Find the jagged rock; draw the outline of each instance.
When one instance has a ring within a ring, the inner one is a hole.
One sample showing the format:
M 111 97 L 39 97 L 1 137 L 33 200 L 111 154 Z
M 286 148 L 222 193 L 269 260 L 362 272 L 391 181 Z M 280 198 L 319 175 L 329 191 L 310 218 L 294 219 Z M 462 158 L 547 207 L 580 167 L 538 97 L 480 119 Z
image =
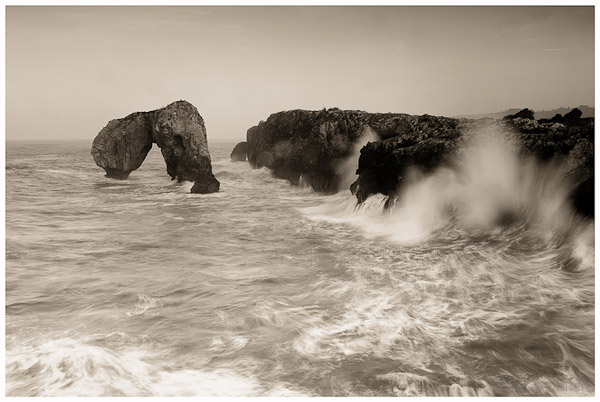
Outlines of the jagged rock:
M 100 132 L 94 140 L 91 153 L 97 165 L 105 169 L 107 177 L 124 179 L 141 165 L 154 142 L 159 146 L 167 167 L 167 172 L 173 179 L 197 182 L 192 188 L 193 193 L 202 193 L 218 191 L 219 183 L 213 175 L 204 122 L 196 108 L 186 101 L 178 101 L 158 110 L 134 113 L 124 118 L 110 121 Z
M 570 177 L 577 185 L 571 197 L 577 210 L 588 216 L 594 216 L 594 148 L 593 144 L 589 139 L 583 138 L 579 138 L 567 156 L 566 161 L 566 168 Z
M 529 119 L 533 120 L 534 118 L 534 111 L 531 110 L 527 108 L 525 108 L 515 114 L 511 115 L 504 116 L 503 120 L 512 120 L 518 118 Z
M 433 170 L 453 155 L 458 147 L 458 142 L 464 130 L 465 123 L 455 119 L 425 115 L 421 116 L 406 116 L 398 124 L 403 127 L 400 134 L 382 141 L 368 144 L 361 150 L 358 169 L 359 177 L 351 186 L 351 190 L 356 196 L 360 203 L 371 195 L 378 193 L 393 195 L 409 169 L 415 167 L 426 173 Z
M 247 134 L 248 150 L 248 160 L 253 167 L 257 168 L 265 166 L 271 169 L 276 177 L 286 179 L 295 184 L 299 184 L 300 178 L 318 192 L 332 193 L 338 190 L 342 176 L 336 168 L 343 159 L 349 156 L 355 143 L 368 126 L 383 139 L 400 136 L 407 132 L 413 132 L 415 126 L 419 126 L 424 138 L 428 137 L 427 130 L 437 128 L 446 129 L 446 125 L 437 122 L 442 118 L 427 116 L 412 116 L 404 114 L 380 113 L 369 113 L 361 111 L 346 111 L 335 108 L 318 111 L 295 110 L 272 114 L 267 120 L 249 129 Z M 422 138 L 415 138 L 410 140 L 417 142 Z
M 247 142 L 241 142 L 236 145 L 232 151 L 231 156 L 231 161 L 234 162 L 240 161 L 245 162 L 247 158 Z
M 210 172 L 206 172 L 197 176 L 191 189 L 191 193 L 200 193 L 202 194 L 207 193 L 218 192 L 220 187 L 220 183 Z
M 533 132 L 540 129 L 540 125 L 536 120 L 525 118 L 517 117 L 513 119 L 512 118 L 512 122 L 516 128 L 520 131 L 525 132 Z
M 574 122 L 581 118 L 582 114 L 582 111 L 577 108 L 573 108 L 569 113 L 565 114 L 564 119 L 564 121 L 568 123 L 570 122 Z
M 422 171 L 430 171 L 450 160 L 460 147 L 460 139 L 465 137 L 475 121 L 455 121 L 447 120 L 434 120 L 446 125 L 445 129 L 427 130 L 428 137 L 424 137 L 422 132 L 415 130 L 404 135 L 369 144 L 361 150 L 358 169 L 359 177 L 351 189 L 360 203 L 372 194 L 379 193 L 390 196 L 387 204 L 393 204 L 395 195 L 402 185 L 405 174 L 411 167 L 417 167 Z M 532 119 L 517 118 L 511 121 L 497 121 L 504 131 L 511 132 L 515 130 L 521 153 L 525 155 L 534 155 L 538 160 L 547 161 L 551 159 L 566 160 L 566 168 L 564 173 L 575 186 L 572 196 L 573 203 L 577 211 L 586 216 L 594 216 L 594 189 L 593 120 L 588 120 L 586 125 L 568 127 L 557 123 L 547 126 L 540 125 Z M 445 136 L 440 133 L 445 132 Z

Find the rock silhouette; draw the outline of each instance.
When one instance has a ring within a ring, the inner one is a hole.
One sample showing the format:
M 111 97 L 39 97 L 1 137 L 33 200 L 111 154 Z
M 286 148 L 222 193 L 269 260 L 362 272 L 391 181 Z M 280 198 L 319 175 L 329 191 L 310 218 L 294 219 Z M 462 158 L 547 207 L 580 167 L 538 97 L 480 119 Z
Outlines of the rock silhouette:
M 247 142 L 241 142 L 236 145 L 232 151 L 231 156 L 231 161 L 235 162 L 240 161 L 245 162 L 247 159 Z
M 511 115 L 504 116 L 503 120 L 504 119 L 507 120 L 511 120 L 516 118 L 533 119 L 534 119 L 534 111 L 531 110 L 527 108 L 525 108 L 515 114 Z

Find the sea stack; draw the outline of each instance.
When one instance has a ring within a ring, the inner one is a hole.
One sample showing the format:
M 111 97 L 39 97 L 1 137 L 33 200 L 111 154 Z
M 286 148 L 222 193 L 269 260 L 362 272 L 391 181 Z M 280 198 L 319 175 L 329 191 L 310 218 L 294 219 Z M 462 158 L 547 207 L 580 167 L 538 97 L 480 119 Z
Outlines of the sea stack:
M 174 179 L 181 181 L 191 181 L 195 183 L 191 190 L 192 193 L 209 193 L 218 191 L 220 184 L 213 175 L 204 122 L 194 105 L 182 100 L 173 103 L 163 108 L 147 112 L 137 112 L 120 119 L 111 120 L 94 139 L 91 152 L 97 165 L 105 169 L 107 178 L 126 179 L 131 172 L 139 168 L 154 143 L 160 148 L 167 167 L 167 173 Z
M 230 157 L 232 162 L 236 162 L 240 161 L 245 162 L 247 158 L 247 142 L 240 142 L 233 149 Z

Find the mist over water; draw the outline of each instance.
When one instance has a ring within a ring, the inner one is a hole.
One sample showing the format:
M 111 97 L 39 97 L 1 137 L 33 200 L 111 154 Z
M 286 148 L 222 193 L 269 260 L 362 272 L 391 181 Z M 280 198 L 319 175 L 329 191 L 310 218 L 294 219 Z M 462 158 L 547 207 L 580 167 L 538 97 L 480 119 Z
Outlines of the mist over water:
M 384 197 L 376 194 L 359 207 L 347 189 L 328 197 L 272 177 L 268 169 L 253 170 L 245 163 L 230 163 L 228 155 L 235 144 L 210 144 L 214 172 L 221 185 L 221 192 L 201 196 L 188 193 L 191 184 L 170 182 L 159 151 L 153 149 L 142 167 L 125 181 L 107 180 L 91 160 L 88 143 L 8 144 L 6 179 L 6 387 L 8 396 L 383 396 L 594 395 L 594 223 L 575 216 L 566 201 L 571 184 L 562 180 L 557 167 L 519 157 L 511 140 L 485 130 L 467 142 L 453 164 L 427 175 L 413 171 L 393 208 L 384 211 Z M 357 166 L 348 162 L 348 173 Z

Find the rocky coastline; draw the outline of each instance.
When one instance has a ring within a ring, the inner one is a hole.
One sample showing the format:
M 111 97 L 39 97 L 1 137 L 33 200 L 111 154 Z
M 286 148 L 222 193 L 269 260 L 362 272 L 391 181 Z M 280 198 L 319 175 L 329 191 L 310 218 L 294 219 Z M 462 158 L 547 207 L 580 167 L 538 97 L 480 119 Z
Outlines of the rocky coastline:
M 535 120 L 533 111 L 526 109 L 502 119 L 462 119 L 425 115 L 419 116 L 394 113 L 371 113 L 333 108 L 318 111 L 296 110 L 275 113 L 247 131 L 247 152 L 249 164 L 255 168 L 268 167 L 276 177 L 286 179 L 295 184 L 303 183 L 322 193 L 333 193 L 339 190 L 341 176 L 336 166 L 351 154 L 353 147 L 367 127 L 378 135 L 380 140 L 369 142 L 361 149 L 357 173 L 359 178 L 349 187 L 360 203 L 373 194 L 380 193 L 388 196 L 388 203 L 392 204 L 408 170 L 414 167 L 428 173 L 449 162 L 459 149 L 461 142 L 475 128 L 483 124 L 495 126 L 498 130 L 512 133 L 516 136 L 522 155 L 530 155 L 543 162 L 556 159 L 563 168 L 563 174 L 575 185 L 571 197 L 576 211 L 585 216 L 594 217 L 594 118 L 581 118 L 581 113 L 577 108 L 563 116 L 557 115 L 551 119 Z

